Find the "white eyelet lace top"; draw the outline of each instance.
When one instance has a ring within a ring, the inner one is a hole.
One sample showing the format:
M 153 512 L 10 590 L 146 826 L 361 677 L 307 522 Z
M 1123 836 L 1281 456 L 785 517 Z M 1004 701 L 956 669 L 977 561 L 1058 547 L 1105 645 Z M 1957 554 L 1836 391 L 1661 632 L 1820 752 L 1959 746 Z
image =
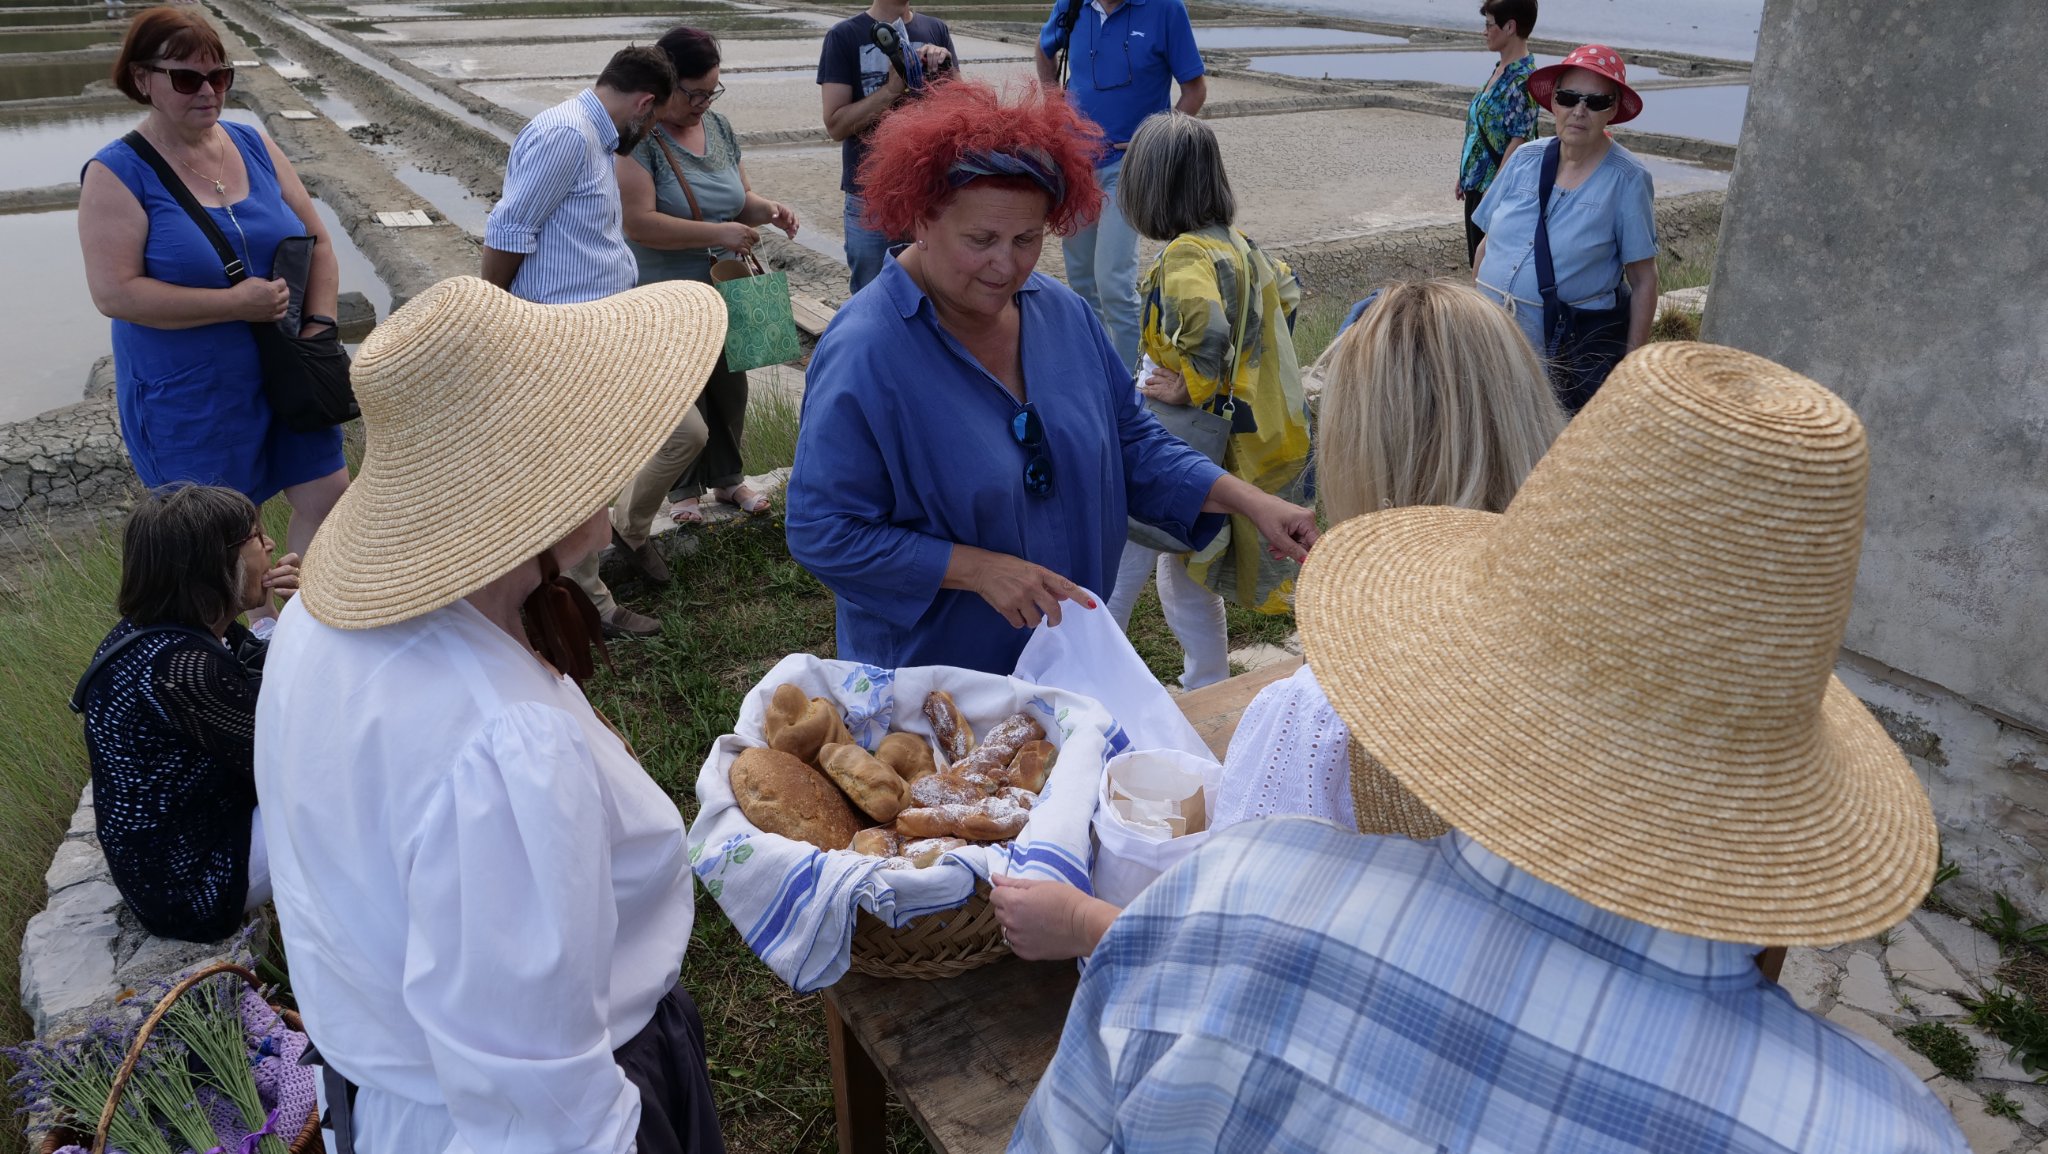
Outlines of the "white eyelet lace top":
M 1346 828 L 1355 828 L 1354 805 L 1350 785 L 1349 734 L 1306 664 L 1293 675 L 1262 690 L 1247 707 L 1230 744 L 1211 828 L 1218 830 L 1249 820 L 1274 816 L 1305 815 L 1332 821 Z

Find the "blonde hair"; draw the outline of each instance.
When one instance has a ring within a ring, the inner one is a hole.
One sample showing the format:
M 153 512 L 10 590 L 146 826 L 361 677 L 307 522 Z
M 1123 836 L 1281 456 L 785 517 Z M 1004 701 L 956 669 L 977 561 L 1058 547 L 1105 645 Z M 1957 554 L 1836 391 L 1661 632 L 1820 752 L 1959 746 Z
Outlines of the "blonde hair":
M 1497 512 L 1503 510 L 1565 424 L 1542 364 L 1517 325 L 1500 307 L 1469 286 L 1446 279 L 1391 285 L 1322 356 L 1317 367 L 1324 380 L 1316 438 L 1317 473 L 1325 513 L 1332 524 L 1378 509 L 1423 505 L 1453 506 Z

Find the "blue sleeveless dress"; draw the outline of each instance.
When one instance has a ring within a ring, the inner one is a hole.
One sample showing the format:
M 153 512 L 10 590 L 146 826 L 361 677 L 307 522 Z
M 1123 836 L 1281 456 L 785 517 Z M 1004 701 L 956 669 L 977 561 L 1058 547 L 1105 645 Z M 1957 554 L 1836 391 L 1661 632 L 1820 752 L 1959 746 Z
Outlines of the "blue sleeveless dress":
M 340 428 L 300 434 L 275 418 L 262 389 L 258 351 L 249 324 L 237 320 L 172 331 L 115 319 L 112 328 L 119 421 L 125 445 L 142 483 L 151 487 L 180 481 L 220 485 L 239 490 L 259 504 L 286 487 L 325 476 L 344 466 Z M 180 286 L 222 289 L 229 284 L 215 249 L 146 162 L 118 139 L 94 156 L 125 184 L 149 214 L 144 271 L 149 277 Z M 251 192 L 233 211 L 208 207 L 211 217 L 254 277 L 269 277 L 275 249 L 282 239 L 307 233 L 302 223 L 281 196 L 277 175 L 263 138 L 253 126 L 222 121 L 247 170 Z

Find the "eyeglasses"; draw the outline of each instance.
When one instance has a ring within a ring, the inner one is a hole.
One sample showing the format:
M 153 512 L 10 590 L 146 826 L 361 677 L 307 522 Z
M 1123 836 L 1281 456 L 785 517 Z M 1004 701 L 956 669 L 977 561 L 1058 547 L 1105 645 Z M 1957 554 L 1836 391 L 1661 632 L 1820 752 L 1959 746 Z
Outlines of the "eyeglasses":
M 1602 112 L 1614 106 L 1618 97 L 1613 94 L 1589 94 L 1566 89 L 1556 89 L 1553 94 L 1553 101 L 1556 106 L 1567 109 L 1575 107 L 1583 101 L 1590 112 Z
M 261 539 L 265 547 L 270 548 L 272 541 L 265 530 L 259 525 L 246 536 L 233 544 L 232 549 L 239 549 L 251 541 Z
M 722 83 L 708 92 L 701 90 L 680 87 L 679 92 L 694 106 L 707 106 L 720 98 L 726 90 Z
M 1026 491 L 1033 496 L 1045 496 L 1050 492 L 1053 482 L 1053 464 L 1043 450 L 1046 440 L 1044 424 L 1033 403 L 1027 402 L 1010 419 L 1010 432 L 1014 440 L 1031 455 L 1024 468 L 1023 483 Z
M 212 87 L 215 92 L 224 94 L 234 85 L 235 69 L 231 67 L 221 67 L 205 73 L 190 69 L 178 68 L 166 68 L 154 65 L 146 65 L 146 70 L 168 76 L 173 90 L 179 94 L 190 95 L 197 93 L 202 84 Z

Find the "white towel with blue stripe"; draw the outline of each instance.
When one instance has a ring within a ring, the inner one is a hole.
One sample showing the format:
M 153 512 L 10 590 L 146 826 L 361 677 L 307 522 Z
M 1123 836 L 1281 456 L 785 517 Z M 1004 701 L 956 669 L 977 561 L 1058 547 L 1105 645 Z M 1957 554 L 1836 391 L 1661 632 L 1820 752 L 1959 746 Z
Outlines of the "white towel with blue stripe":
M 1091 892 L 1091 825 L 1103 764 L 1130 743 L 1106 709 L 1092 698 L 1007 677 L 948 667 L 913 667 L 896 670 L 796 654 L 785 658 L 747 694 L 734 732 L 717 740 L 696 780 L 700 810 L 688 833 L 694 872 L 759 958 L 799 993 L 830 985 L 846 973 L 857 909 L 867 910 L 894 928 L 920 915 L 961 906 L 991 872 L 1065 882 Z M 932 737 L 921 706 L 931 690 L 945 689 L 978 733 L 1017 712 L 1028 712 L 1042 724 L 1060 753 L 1024 831 L 1013 842 L 962 847 L 922 870 L 906 862 L 839 850 L 829 852 L 755 828 L 739 808 L 729 785 L 729 767 L 743 749 L 765 745 L 764 718 L 775 688 L 787 682 L 837 703 L 854 739 L 871 751 L 892 729 Z

